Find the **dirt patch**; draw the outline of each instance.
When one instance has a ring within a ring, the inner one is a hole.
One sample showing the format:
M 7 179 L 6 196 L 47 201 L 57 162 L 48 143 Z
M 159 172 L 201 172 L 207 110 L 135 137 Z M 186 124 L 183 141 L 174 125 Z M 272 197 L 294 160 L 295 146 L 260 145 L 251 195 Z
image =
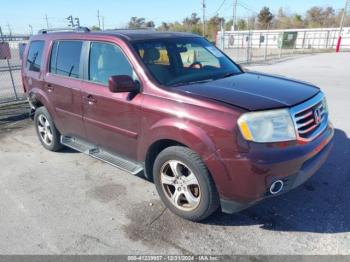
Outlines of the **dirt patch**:
M 160 200 L 152 201 L 152 205 L 148 202 L 143 202 L 135 206 L 127 212 L 127 216 L 130 220 L 130 223 L 124 227 L 124 231 L 131 240 L 136 241 L 140 241 L 144 244 L 152 247 L 157 246 L 162 250 L 167 248 L 170 246 L 177 249 L 182 253 L 186 255 L 191 255 L 192 253 L 186 248 L 187 244 L 186 243 L 187 241 L 191 242 L 194 238 L 193 234 L 195 233 L 202 236 L 211 237 L 209 230 L 210 226 L 204 226 L 201 224 L 185 220 L 173 214 L 167 209 L 164 206 Z M 179 245 L 179 239 L 185 244 Z
M 106 184 L 106 185 L 95 187 L 86 192 L 87 196 L 96 200 L 103 203 L 107 203 L 116 200 L 121 196 L 125 195 L 126 193 L 126 189 L 124 186 L 117 184 Z

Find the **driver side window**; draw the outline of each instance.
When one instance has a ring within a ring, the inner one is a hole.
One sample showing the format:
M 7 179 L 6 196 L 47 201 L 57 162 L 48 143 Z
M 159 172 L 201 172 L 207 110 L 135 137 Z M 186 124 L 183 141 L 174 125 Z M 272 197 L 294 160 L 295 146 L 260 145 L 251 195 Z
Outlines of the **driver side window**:
M 114 44 L 98 42 L 92 42 L 90 47 L 89 68 L 89 80 L 95 82 L 103 84 L 108 86 L 108 80 L 110 76 L 123 75 L 127 75 L 135 79 L 133 69 L 128 60 L 120 48 Z

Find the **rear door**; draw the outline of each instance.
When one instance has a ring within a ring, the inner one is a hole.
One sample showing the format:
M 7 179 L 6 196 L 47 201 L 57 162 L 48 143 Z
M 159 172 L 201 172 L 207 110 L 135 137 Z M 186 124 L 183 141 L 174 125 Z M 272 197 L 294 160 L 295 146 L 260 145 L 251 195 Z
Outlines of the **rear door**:
M 49 69 L 45 79 L 46 84 L 45 88 L 48 95 L 55 108 L 55 123 L 63 135 L 72 135 L 84 138 L 86 136 L 83 124 L 82 115 L 82 105 L 81 92 L 82 76 L 81 55 L 83 43 L 82 41 L 74 40 L 59 40 L 52 43 L 50 58 Z
M 120 47 L 112 43 L 98 42 L 87 42 L 86 68 L 85 72 L 86 82 L 82 89 L 84 116 L 84 121 L 86 128 L 87 135 L 90 141 L 97 144 L 105 149 L 122 155 L 132 159 L 136 159 L 137 141 L 140 130 L 140 114 L 141 110 L 140 106 L 142 97 L 140 93 L 133 95 L 129 93 L 111 93 L 108 88 L 108 78 L 113 75 L 129 75 L 137 82 L 137 77 L 130 63 Z

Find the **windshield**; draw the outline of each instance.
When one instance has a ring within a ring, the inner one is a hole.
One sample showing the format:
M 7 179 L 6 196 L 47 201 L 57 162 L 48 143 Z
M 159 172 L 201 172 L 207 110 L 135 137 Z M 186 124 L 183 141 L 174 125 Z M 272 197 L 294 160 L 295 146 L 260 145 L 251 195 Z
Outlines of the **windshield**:
M 173 38 L 155 40 L 145 40 L 134 42 L 133 45 L 142 60 L 149 71 L 158 82 L 165 86 L 170 86 L 183 85 L 201 82 L 211 81 L 236 74 L 242 73 L 238 66 L 236 65 L 214 46 L 204 39 L 199 37 Z

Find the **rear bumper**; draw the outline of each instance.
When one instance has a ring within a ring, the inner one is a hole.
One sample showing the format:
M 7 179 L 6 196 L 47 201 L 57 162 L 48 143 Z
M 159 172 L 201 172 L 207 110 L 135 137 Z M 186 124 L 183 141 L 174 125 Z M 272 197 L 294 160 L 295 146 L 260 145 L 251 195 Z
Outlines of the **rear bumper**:
M 266 198 L 283 194 L 299 186 L 304 183 L 319 170 L 326 160 L 331 151 L 333 145 L 332 140 L 334 133 L 333 127 L 330 124 L 325 131 L 316 139 L 308 143 L 300 144 L 296 143 L 277 148 L 271 145 L 256 145 L 251 146 L 249 153 L 243 154 L 237 159 L 232 159 L 226 158 L 225 165 L 229 173 L 229 178 L 224 187 L 221 184 L 221 207 L 223 212 L 228 213 L 234 213 L 246 208 Z M 282 191 L 273 195 L 270 192 L 270 186 L 277 180 L 282 180 L 284 185 Z

